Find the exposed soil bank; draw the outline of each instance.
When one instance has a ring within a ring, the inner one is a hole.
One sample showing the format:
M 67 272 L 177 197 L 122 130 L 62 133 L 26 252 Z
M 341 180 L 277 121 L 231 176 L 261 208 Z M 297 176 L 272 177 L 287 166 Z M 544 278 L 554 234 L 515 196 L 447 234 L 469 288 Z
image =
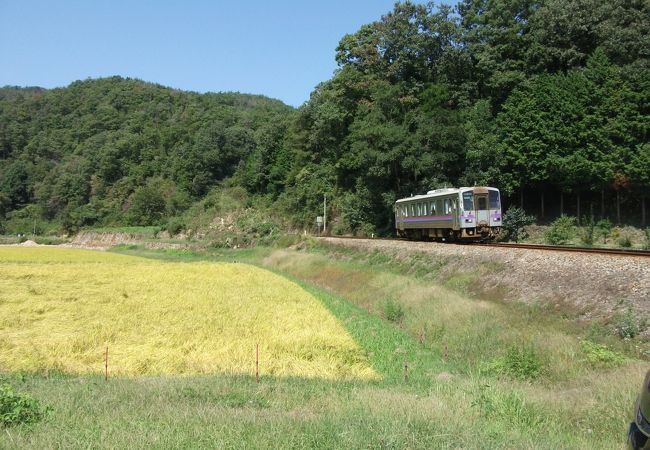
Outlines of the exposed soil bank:
M 183 248 L 190 248 L 190 244 L 178 243 L 173 243 L 155 240 L 149 241 L 145 239 L 140 235 L 132 233 L 118 232 L 88 232 L 82 231 L 75 236 L 69 244 L 65 244 L 65 246 L 72 247 L 84 248 L 101 250 L 105 250 L 116 245 L 141 245 L 149 249 L 168 248 L 180 249 Z

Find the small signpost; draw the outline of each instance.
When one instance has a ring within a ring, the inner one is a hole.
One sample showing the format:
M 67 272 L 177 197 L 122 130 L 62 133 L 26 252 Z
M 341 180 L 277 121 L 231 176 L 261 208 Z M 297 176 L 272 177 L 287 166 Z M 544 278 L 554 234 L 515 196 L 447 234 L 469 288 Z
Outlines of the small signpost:
M 318 235 L 320 238 L 321 230 L 321 229 L 323 225 L 323 216 L 317 216 L 316 219 L 316 223 L 318 230 Z

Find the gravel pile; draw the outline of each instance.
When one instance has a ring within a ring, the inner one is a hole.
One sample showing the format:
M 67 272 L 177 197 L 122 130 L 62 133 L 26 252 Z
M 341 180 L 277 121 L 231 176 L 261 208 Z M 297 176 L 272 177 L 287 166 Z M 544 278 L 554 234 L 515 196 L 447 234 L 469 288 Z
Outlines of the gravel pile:
M 611 316 L 614 312 L 627 310 L 630 306 L 640 315 L 650 318 L 650 258 L 618 256 L 522 249 L 513 249 L 425 242 L 412 242 L 384 240 L 323 238 L 327 242 L 343 246 L 380 249 L 398 254 L 405 252 L 423 252 L 448 259 L 448 263 L 441 276 L 452 271 L 473 271 L 487 263 L 495 270 L 490 270 L 482 281 L 483 288 L 502 287 L 508 300 L 517 300 L 533 303 L 553 304 L 559 307 L 568 307 L 579 316 L 586 318 Z

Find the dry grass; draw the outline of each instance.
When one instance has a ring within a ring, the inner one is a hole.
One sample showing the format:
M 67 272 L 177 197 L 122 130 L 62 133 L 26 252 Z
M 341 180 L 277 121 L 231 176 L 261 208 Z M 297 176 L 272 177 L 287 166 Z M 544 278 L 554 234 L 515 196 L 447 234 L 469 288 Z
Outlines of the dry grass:
M 330 378 L 351 377 L 370 378 L 378 376 L 369 365 L 363 352 L 339 322 L 311 295 L 292 282 L 269 272 L 244 264 L 206 263 L 169 263 L 119 255 L 68 249 L 0 247 L 0 367 L 4 370 L 40 370 L 55 369 L 66 372 L 95 373 L 103 371 L 103 350 L 109 346 L 109 367 L 112 374 L 254 373 L 256 343 L 260 343 L 260 365 L 262 374 Z

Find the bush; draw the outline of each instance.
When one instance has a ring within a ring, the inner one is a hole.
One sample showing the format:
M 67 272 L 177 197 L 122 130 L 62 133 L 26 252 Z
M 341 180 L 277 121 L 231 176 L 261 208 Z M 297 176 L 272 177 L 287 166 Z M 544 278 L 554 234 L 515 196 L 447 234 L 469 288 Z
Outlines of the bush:
M 650 250 L 650 227 L 649 227 L 644 230 L 644 241 L 643 248 L 646 250 Z
M 178 234 L 185 229 L 184 221 L 180 218 L 172 218 L 167 221 L 165 228 L 168 233 L 172 237 Z
M 163 216 L 166 209 L 166 201 L 163 193 L 154 183 L 149 185 L 138 187 L 130 197 L 130 206 L 126 215 L 129 225 L 148 225 L 157 224 Z
M 614 316 L 614 327 L 617 334 L 624 339 L 631 339 L 642 333 L 646 328 L 647 324 L 645 319 L 640 317 L 629 307 L 625 313 L 619 313 Z
M 582 229 L 580 235 L 580 239 L 583 244 L 587 246 L 593 246 L 594 242 L 595 229 L 596 227 L 592 216 L 589 218 L 584 218 L 582 222 L 586 224 Z
M 39 401 L 27 394 L 15 392 L 8 384 L 0 384 L 0 425 L 5 427 L 14 425 L 35 423 L 42 419 L 49 410 L 49 408 L 41 405 Z
M 562 215 L 552 223 L 549 229 L 545 234 L 545 239 L 547 243 L 555 245 L 565 244 L 571 240 L 575 232 L 575 218 L 570 216 Z
M 405 313 L 401 305 L 393 300 L 388 298 L 384 305 L 384 315 L 387 320 L 394 323 L 401 323 Z
M 611 222 L 607 219 L 601 219 L 595 225 L 598 236 L 602 237 L 603 243 L 607 243 L 607 239 L 610 235 L 612 231 L 613 226 Z
M 534 221 L 534 217 L 526 214 L 523 209 L 516 207 L 510 207 L 503 216 L 502 229 L 504 233 L 504 238 L 516 242 L 520 239 L 524 239 L 528 236 L 525 230 L 526 226 L 531 225 Z

